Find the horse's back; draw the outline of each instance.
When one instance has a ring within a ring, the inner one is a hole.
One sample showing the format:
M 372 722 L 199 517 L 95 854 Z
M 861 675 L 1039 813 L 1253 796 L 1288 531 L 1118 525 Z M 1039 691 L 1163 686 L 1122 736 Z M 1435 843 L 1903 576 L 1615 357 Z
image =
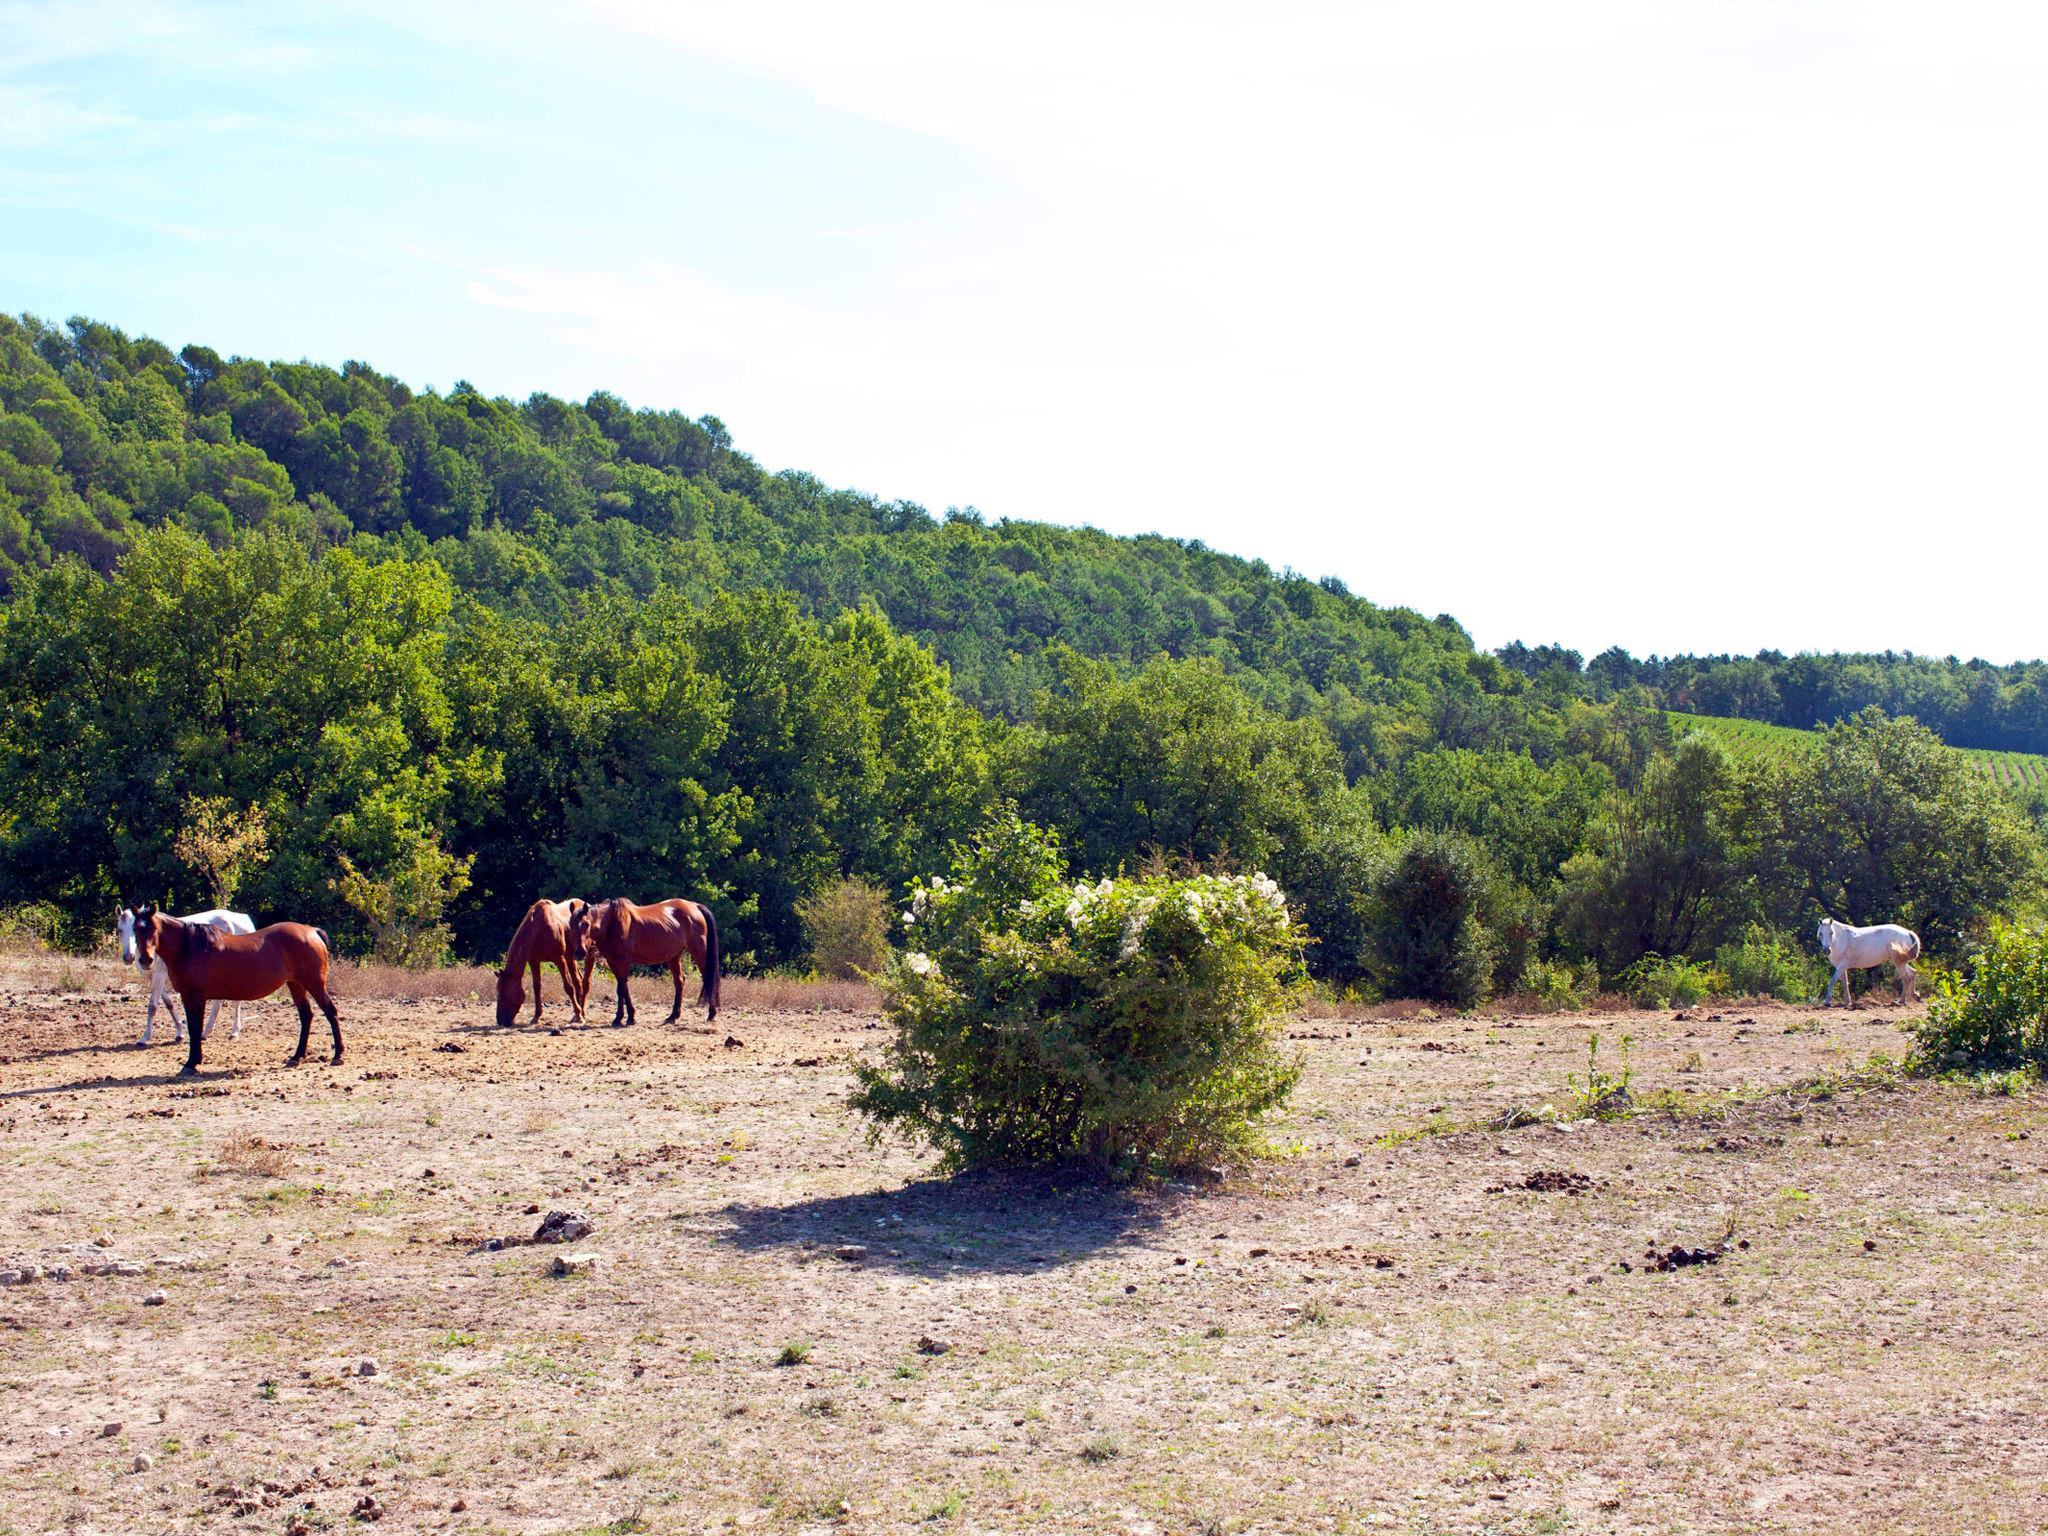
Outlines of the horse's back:
M 206 911 L 190 914 L 181 920 L 191 925 L 202 926 L 222 933 L 246 935 L 253 933 L 257 930 L 252 918 L 247 914 L 227 909 L 210 909 Z

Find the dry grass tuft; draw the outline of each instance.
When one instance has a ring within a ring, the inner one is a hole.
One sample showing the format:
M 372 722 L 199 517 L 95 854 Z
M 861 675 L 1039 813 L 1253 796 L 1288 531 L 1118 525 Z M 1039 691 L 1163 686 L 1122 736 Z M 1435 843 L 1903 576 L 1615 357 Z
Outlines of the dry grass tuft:
M 414 971 L 370 961 L 335 960 L 332 970 L 335 995 L 383 1001 L 443 1000 L 491 1005 L 496 995 L 497 975 L 493 967 L 461 965 Z M 728 975 L 723 986 L 726 1008 L 754 1012 L 840 1011 L 871 1014 L 880 1010 L 880 991 L 868 981 L 784 976 L 749 977 Z M 590 1016 L 610 1010 L 611 988 L 609 973 L 600 966 L 591 972 Z M 550 967 L 544 973 L 545 1003 L 550 1009 L 566 1006 L 557 975 Z M 650 981 L 666 982 L 649 968 L 635 971 L 636 1000 Z M 698 989 L 695 980 L 686 980 L 686 1008 L 694 1003 Z
M 769 975 L 757 977 L 727 976 L 723 990 L 726 1008 L 755 1012 L 837 1011 L 866 1014 L 878 1013 L 882 998 L 878 987 L 866 981 Z
M 488 967 L 459 965 L 414 971 L 373 961 L 338 959 L 332 965 L 332 987 L 338 998 L 355 997 L 379 1000 L 414 1001 L 418 1000 L 487 1001 L 495 999 L 496 973 Z
M 207 1171 L 213 1173 L 237 1173 L 266 1178 L 283 1177 L 293 1165 L 293 1143 L 270 1142 L 249 1132 L 241 1131 L 229 1135 Z

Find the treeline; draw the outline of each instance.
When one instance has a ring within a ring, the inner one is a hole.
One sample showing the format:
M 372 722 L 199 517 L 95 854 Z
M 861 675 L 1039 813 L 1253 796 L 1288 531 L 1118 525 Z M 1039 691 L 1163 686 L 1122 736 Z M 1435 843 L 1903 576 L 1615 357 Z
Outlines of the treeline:
M 1822 728 L 1872 708 L 1916 719 L 1951 745 L 2048 754 L 2048 662 L 2037 660 L 2008 665 L 1890 652 L 1879 654 L 1787 654 L 1766 650 L 1753 657 L 1717 656 L 1636 659 L 1617 647 L 1586 661 L 1576 652 L 1557 646 L 1531 647 L 1517 642 L 1495 652 L 1504 664 L 1524 677 L 1545 680 L 1554 688 L 1600 699 L 1631 688 L 1646 688 L 1662 707 L 1683 712 L 1753 720 L 1800 729 Z
M 234 899 L 262 917 L 313 916 L 350 947 L 403 958 L 492 957 L 533 895 L 688 894 L 712 901 L 742 963 L 803 963 L 812 900 L 847 880 L 898 893 L 1007 803 L 1058 833 L 1076 875 L 1156 864 L 1269 871 L 1288 889 L 1312 934 L 1311 966 L 1336 984 L 1466 998 L 1569 966 L 1621 970 L 1648 954 L 1706 956 L 1750 929 L 1807 930 L 1820 911 L 1917 922 L 1935 945 L 2039 900 L 2041 841 L 2012 806 L 1916 726 L 1865 714 L 1783 778 L 1669 736 L 1662 678 L 1608 676 L 1566 654 L 1478 653 L 1460 628 L 1190 544 L 925 512 L 759 469 L 714 420 L 539 396 L 517 405 L 465 388 L 422 394 L 366 368 L 266 364 L 129 338 L 105 326 L 0 320 L 0 873 L 10 900 L 51 903 L 75 937 L 99 931 L 123 897 L 211 905 L 225 862 L 243 870 Z M 193 818 L 262 835 L 210 864 L 176 834 Z

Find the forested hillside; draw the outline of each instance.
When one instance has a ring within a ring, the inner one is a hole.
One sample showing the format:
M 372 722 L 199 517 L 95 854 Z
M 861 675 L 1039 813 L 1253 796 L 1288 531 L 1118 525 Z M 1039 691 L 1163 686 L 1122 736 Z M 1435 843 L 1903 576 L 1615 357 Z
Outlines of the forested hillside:
M 714 901 L 743 960 L 792 963 L 805 953 L 805 901 L 847 879 L 899 891 L 1007 800 L 1059 833 L 1076 874 L 1154 858 L 1271 869 L 1295 896 L 1312 932 L 1311 965 L 1340 984 L 1405 989 L 1440 985 L 1399 953 L 1403 892 L 1430 889 L 1450 902 L 1443 940 L 1468 955 L 1458 986 L 1514 987 L 1549 963 L 1626 967 L 1648 953 L 1710 955 L 1750 924 L 1797 928 L 1818 905 L 1910 917 L 1951 938 L 2037 899 L 2039 838 L 1989 783 L 1954 775 L 1926 733 L 1870 713 L 1830 738 L 1832 755 L 1780 771 L 1672 737 L 1663 712 L 1677 665 L 1473 647 L 1462 628 L 1182 541 L 945 516 L 760 469 L 713 418 L 637 410 L 602 392 L 583 402 L 416 391 L 363 365 L 268 364 L 27 318 L 0 323 L 0 875 L 14 900 L 51 903 L 74 934 L 94 930 L 123 895 L 201 906 L 225 895 L 267 916 L 317 916 L 348 945 L 412 960 L 491 954 L 534 894 L 696 894 Z M 1924 806 L 1858 865 L 1829 850 L 1870 809 L 1812 779 L 1824 769 Z M 2041 680 L 2016 668 L 1983 709 L 2022 733 Z M 191 843 L 194 823 L 254 830 L 233 860 Z
M 1515 643 L 1498 652 L 1504 663 L 1527 677 L 1549 677 L 1554 685 L 1597 698 L 1631 687 L 1644 687 L 1667 709 L 1710 716 L 1747 719 L 1801 730 L 1830 725 L 1874 706 L 1892 715 L 1909 715 L 1955 746 L 1987 750 L 2048 753 L 2048 662 L 2034 660 L 2005 665 L 1903 654 L 1785 654 L 1766 650 L 1753 657 L 1715 656 L 1636 659 L 1615 647 L 1584 664 L 1576 653 L 1554 646 L 1530 647 Z

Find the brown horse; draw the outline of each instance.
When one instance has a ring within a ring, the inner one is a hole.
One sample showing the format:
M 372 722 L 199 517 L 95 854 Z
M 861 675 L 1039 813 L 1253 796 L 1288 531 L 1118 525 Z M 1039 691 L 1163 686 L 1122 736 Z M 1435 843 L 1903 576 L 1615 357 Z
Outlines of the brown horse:
M 675 1023 L 683 1007 L 682 955 L 687 953 L 703 977 L 699 1001 L 707 1006 L 707 1022 L 715 1019 L 719 1007 L 722 976 L 720 938 L 711 909 L 688 900 L 674 899 L 638 906 L 623 898 L 615 898 L 581 910 L 570 923 L 572 948 L 585 956 L 584 989 L 587 998 L 589 974 L 599 956 L 616 978 L 614 1028 L 637 1022 L 628 985 L 628 975 L 634 964 L 667 965 L 674 983 L 674 1005 L 665 1023 Z
M 570 922 L 589 904 L 576 897 L 560 902 L 537 900 L 528 909 L 509 944 L 504 967 L 498 972 L 496 1021 L 501 1027 L 513 1024 L 524 1001 L 522 972 L 531 968 L 534 994 L 533 1024 L 538 1024 L 542 1013 L 542 966 L 550 963 L 558 969 L 576 1022 L 585 1020 L 586 987 L 576 965 L 583 953 L 571 945 Z
M 145 968 L 160 957 L 187 1015 L 189 1051 L 180 1075 L 195 1075 L 201 1063 L 201 1037 L 197 1026 L 209 1001 L 253 1001 L 287 989 L 301 1019 L 298 1046 L 286 1065 L 297 1067 L 306 1057 L 311 1021 L 310 999 L 318 1004 L 332 1028 L 334 1065 L 343 1060 L 343 1043 L 336 1007 L 328 990 L 329 944 L 325 934 L 317 928 L 295 923 L 277 923 L 248 934 L 226 934 L 206 926 L 185 922 L 146 905 L 136 910 L 134 932 L 138 964 Z

